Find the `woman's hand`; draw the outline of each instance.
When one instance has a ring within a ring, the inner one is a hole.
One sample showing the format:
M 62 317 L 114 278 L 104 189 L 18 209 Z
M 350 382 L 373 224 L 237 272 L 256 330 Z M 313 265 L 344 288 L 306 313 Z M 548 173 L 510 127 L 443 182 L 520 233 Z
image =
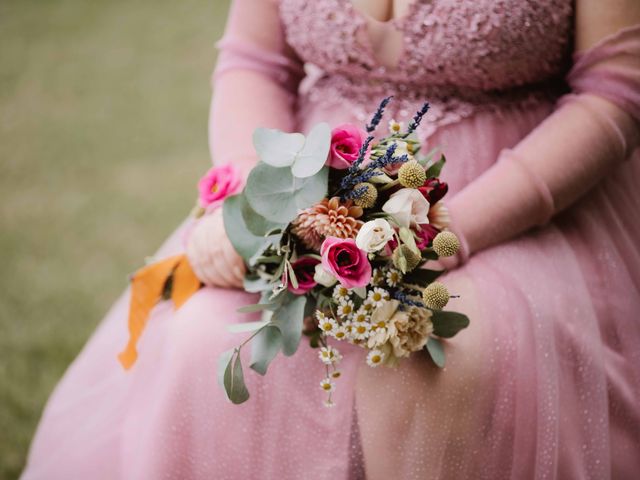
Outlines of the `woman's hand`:
M 241 288 L 243 284 L 243 278 L 246 270 L 243 259 L 238 255 L 228 238 L 225 231 L 221 207 L 210 214 L 199 220 L 190 235 L 187 245 L 187 254 L 194 270 L 199 279 L 208 286 L 227 288 Z

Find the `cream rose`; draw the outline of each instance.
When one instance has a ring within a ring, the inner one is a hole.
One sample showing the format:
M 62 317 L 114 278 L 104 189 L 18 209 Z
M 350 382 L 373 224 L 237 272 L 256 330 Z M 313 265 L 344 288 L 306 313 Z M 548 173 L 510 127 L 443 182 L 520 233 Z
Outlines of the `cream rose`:
M 361 227 L 356 237 L 356 246 L 360 249 L 370 253 L 381 250 L 394 235 L 394 231 L 390 224 L 385 219 L 376 219 L 367 222 Z
M 419 190 L 415 189 L 404 188 L 391 195 L 388 201 L 383 205 L 382 210 L 390 215 L 397 221 L 399 225 L 408 228 L 413 224 L 428 224 L 429 220 L 428 216 L 430 205 Z
M 330 287 L 336 284 L 337 280 L 332 274 L 323 269 L 322 263 L 315 266 L 315 270 L 314 279 L 317 283 L 326 287 Z

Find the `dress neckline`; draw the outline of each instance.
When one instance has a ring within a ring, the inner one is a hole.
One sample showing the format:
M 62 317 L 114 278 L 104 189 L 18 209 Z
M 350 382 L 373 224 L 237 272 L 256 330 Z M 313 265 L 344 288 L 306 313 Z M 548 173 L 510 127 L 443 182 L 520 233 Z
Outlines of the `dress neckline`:
M 358 25 L 361 37 L 361 44 L 366 54 L 371 65 L 386 71 L 393 71 L 398 70 L 406 53 L 407 47 L 405 37 L 405 24 L 415 13 L 416 8 L 420 4 L 420 0 L 410 0 L 406 11 L 403 15 L 383 21 L 378 20 L 355 7 L 351 0 L 340 0 L 343 4 L 345 11 L 352 16 L 354 23 Z M 385 64 L 379 60 L 373 47 L 369 27 L 369 23 L 372 23 L 384 26 L 388 26 L 402 33 L 402 43 L 397 56 L 393 64 Z

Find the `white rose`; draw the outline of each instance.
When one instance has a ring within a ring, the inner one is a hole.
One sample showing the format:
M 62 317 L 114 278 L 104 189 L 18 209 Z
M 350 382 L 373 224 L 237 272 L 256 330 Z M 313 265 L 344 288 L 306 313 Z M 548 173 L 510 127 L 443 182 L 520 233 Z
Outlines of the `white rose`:
M 322 268 L 322 264 L 317 264 L 315 268 L 314 279 L 317 283 L 326 287 L 331 287 L 337 283 L 337 279 L 332 275 L 328 272 Z
M 399 225 L 408 228 L 413 224 L 429 224 L 428 214 L 430 205 L 419 190 L 406 188 L 391 195 L 388 201 L 383 205 L 382 210 L 390 215 L 397 221 Z
M 385 219 L 376 219 L 366 222 L 360 229 L 355 240 L 358 248 L 367 252 L 375 252 L 381 250 L 394 235 L 394 231 L 390 224 Z

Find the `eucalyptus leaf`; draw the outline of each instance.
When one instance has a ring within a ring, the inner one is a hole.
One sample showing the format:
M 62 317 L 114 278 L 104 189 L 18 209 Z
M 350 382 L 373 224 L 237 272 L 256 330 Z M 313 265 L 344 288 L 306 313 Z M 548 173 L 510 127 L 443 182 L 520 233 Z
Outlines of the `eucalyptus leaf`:
M 247 292 L 252 293 L 256 293 L 261 292 L 269 288 L 269 280 L 265 279 L 258 276 L 245 276 L 243 283 L 243 289 Z
M 292 355 L 296 352 L 301 337 L 306 299 L 304 296 L 292 296 L 294 297 L 280 306 L 274 313 L 272 320 L 273 324 L 278 327 L 282 335 L 283 343 L 283 353 L 288 356 Z
M 272 307 L 272 303 L 260 303 L 256 304 L 252 304 L 237 308 L 236 311 L 239 313 L 254 313 L 260 311 L 266 310 Z
M 304 147 L 298 154 L 292 167 L 292 171 L 293 175 L 299 178 L 304 178 L 312 176 L 322 169 L 326 162 L 329 152 L 331 141 L 331 127 L 326 123 L 319 123 L 314 126 L 307 136 Z
M 227 326 L 227 331 L 234 333 L 240 333 L 253 332 L 262 328 L 269 324 L 269 320 L 259 320 L 261 321 L 246 322 L 231 324 Z
M 288 272 L 288 279 L 294 289 L 296 289 L 300 286 L 298 282 L 297 277 L 291 263 L 287 260 L 286 265 Z
M 300 133 L 286 133 L 276 129 L 258 128 L 253 132 L 253 141 L 254 147 L 261 161 L 276 168 L 283 167 L 288 167 L 292 165 L 301 149 L 304 147 L 305 141 L 304 135 Z
M 442 369 L 445 365 L 445 356 L 444 349 L 441 342 L 433 337 L 430 337 L 426 345 L 426 348 L 435 364 Z
M 262 329 L 252 340 L 251 363 L 250 368 L 262 375 L 266 374 L 268 367 L 271 362 L 282 348 L 282 335 L 277 327 L 269 325 Z
M 218 359 L 217 370 L 217 380 L 220 387 L 226 391 L 224 383 L 224 375 L 228 365 L 229 365 L 235 353 L 235 349 L 231 349 L 224 352 L 220 355 Z
M 247 199 L 254 211 L 272 222 L 286 224 L 292 221 L 297 215 L 298 211 L 309 207 L 320 201 L 326 195 L 328 183 L 328 168 L 323 168 L 313 176 L 302 179 L 295 178 L 289 168 L 275 168 L 264 163 L 259 163 L 249 174 L 246 191 Z
M 245 402 L 250 396 L 245 384 L 241 361 L 240 353 L 237 349 L 226 367 L 224 374 L 224 384 L 225 390 L 229 399 L 232 403 L 237 404 Z
M 228 198 L 224 201 L 223 208 L 223 219 L 226 233 L 236 252 L 247 262 L 260 250 L 265 242 L 264 238 L 253 234 L 247 227 L 243 219 L 242 212 L 243 205 L 246 201 L 244 194 L 239 194 Z
M 279 223 L 270 221 L 259 214 L 251 207 L 249 203 L 245 201 L 242 205 L 242 218 L 248 230 L 256 236 L 264 237 L 267 233 L 275 230 L 282 229 L 286 225 Z
M 434 311 L 431 318 L 434 328 L 434 334 L 440 337 L 446 338 L 450 338 L 456 335 L 461 330 L 469 326 L 469 318 L 465 315 L 457 312 L 447 311 Z

